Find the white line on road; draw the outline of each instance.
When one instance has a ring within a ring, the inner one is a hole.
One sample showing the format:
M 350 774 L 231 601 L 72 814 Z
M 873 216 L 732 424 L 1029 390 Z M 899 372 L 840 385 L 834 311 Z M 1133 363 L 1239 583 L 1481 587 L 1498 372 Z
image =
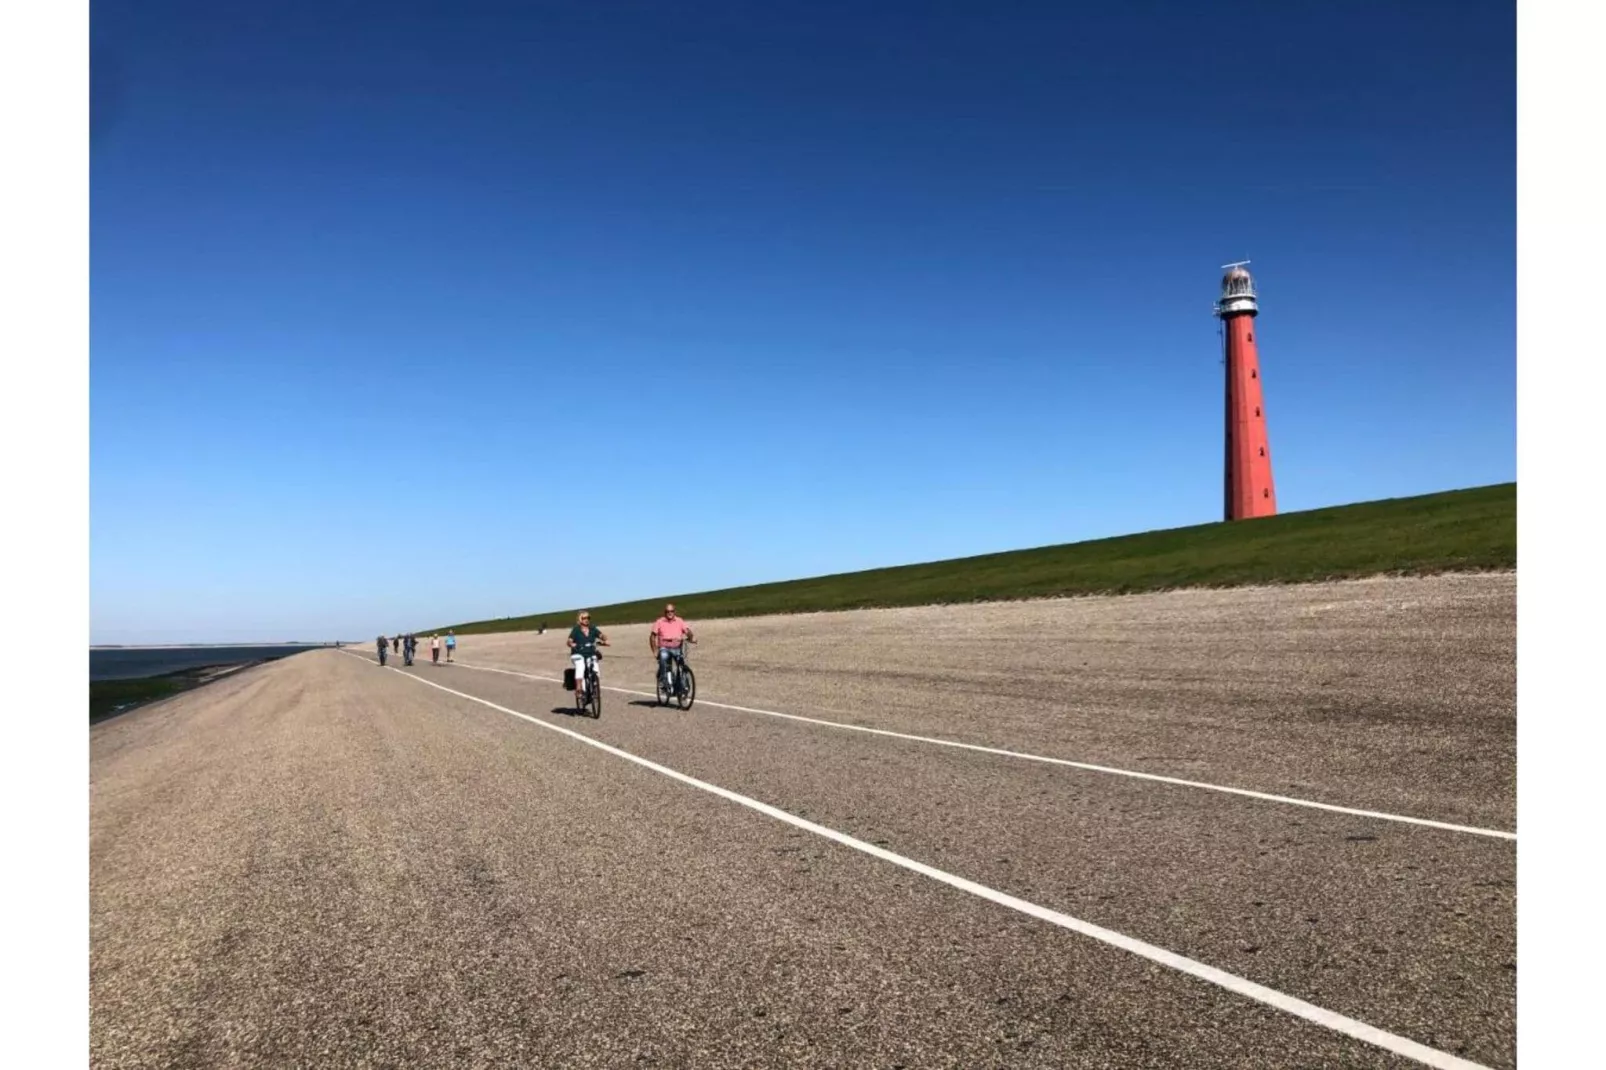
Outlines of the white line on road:
M 790 825 L 1013 910 L 1139 956 L 1341 1034 L 1441 1070 L 1490 1070 L 1482 1066 L 1307 1002 L 1239 976 L 1123 934 L 1013 896 L 925 864 L 794 815 L 773 806 L 682 773 L 574 731 L 391 667 L 408 679 L 534 724 Z
M 931 737 L 910 734 L 811 717 L 699 699 L 701 705 L 938 746 L 964 750 L 1191 788 L 1348 815 L 1506 840 L 1516 842 L 1517 833 L 1344 806 L 1311 800 L 1180 778 Z M 459 662 L 453 666 L 557 683 L 559 678 Z M 604 685 L 604 690 L 631 695 L 655 697 L 654 693 Z

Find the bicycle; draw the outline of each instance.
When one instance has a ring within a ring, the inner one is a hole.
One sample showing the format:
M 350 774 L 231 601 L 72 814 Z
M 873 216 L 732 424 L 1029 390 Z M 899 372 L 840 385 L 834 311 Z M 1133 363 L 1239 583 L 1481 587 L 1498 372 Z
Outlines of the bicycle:
M 599 651 L 584 659 L 584 674 L 581 681 L 584 691 L 579 685 L 575 689 L 577 713 L 582 716 L 586 715 L 588 704 L 590 708 L 590 716 L 594 719 L 599 719 L 601 710 L 601 690 L 600 680 L 596 670 L 596 664 L 602 657 Z
M 682 711 L 690 709 L 695 699 L 696 688 L 695 675 L 685 658 L 685 642 L 681 647 L 670 649 L 667 662 L 660 662 L 656 683 L 656 696 L 659 706 L 666 706 L 672 697 Z

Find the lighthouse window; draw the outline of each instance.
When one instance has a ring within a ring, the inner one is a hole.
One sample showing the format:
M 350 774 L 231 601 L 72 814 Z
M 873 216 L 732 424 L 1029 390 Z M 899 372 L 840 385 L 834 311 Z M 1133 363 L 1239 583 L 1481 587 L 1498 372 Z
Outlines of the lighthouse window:
M 1269 489 L 1265 489 L 1263 492 L 1263 497 L 1269 498 Z
M 1251 370 L 1251 378 L 1253 379 L 1258 377 L 1258 374 L 1256 370 Z
M 1257 417 L 1261 416 L 1261 411 L 1260 407 L 1255 407 L 1255 416 Z
M 1258 453 L 1259 451 L 1259 456 L 1264 457 L 1265 455 L 1265 451 L 1264 447 L 1260 447 Z
M 1254 337 L 1252 332 L 1248 332 L 1247 339 L 1250 343 L 1254 341 Z

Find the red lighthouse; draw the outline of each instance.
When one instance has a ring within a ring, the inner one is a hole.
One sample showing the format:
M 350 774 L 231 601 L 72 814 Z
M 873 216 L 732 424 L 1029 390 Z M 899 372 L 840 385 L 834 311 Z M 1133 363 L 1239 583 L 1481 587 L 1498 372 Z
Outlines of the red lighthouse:
M 1247 261 L 1224 266 L 1221 295 L 1215 314 L 1222 320 L 1225 351 L 1225 517 L 1229 521 L 1274 515 L 1277 509 L 1254 328 L 1259 303 L 1252 277 L 1245 268 Z

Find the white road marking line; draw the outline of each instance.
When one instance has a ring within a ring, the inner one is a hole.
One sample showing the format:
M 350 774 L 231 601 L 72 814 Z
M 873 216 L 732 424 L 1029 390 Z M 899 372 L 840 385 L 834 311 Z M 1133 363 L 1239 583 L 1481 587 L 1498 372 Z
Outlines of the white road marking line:
M 1016 897 L 944 871 L 791 814 L 763 802 L 695 778 L 571 730 L 389 666 L 408 679 L 534 724 L 790 825 L 1013 910 L 1139 956 L 1341 1034 L 1441 1070 L 1487 1070 L 1491 1069 L 1307 1002 L 1239 976 L 1126 935 Z
M 780 712 L 699 699 L 701 705 L 789 720 L 938 746 L 964 750 L 1191 788 L 1348 815 L 1512 841 L 1517 841 L 1517 833 L 1350 807 L 1240 788 L 1015 751 L 1011 750 L 905 733 Z M 454 666 L 550 682 L 561 682 L 559 678 L 457 662 Z M 623 694 L 656 697 L 654 693 L 604 685 L 604 689 Z

